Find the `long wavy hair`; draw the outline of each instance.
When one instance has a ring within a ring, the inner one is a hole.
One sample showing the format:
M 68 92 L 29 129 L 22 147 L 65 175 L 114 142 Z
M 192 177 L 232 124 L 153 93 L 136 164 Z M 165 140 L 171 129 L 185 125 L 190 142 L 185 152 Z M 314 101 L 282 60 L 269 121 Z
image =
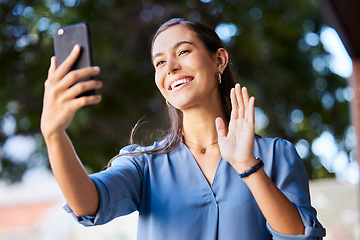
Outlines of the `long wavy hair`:
M 112 160 L 122 155 L 127 155 L 138 156 L 144 154 L 166 154 L 176 149 L 182 140 L 183 122 L 183 114 L 181 110 L 168 106 L 169 119 L 171 124 L 167 134 L 160 145 L 150 150 L 142 151 L 135 151 L 130 153 L 120 154 L 116 156 L 109 162 L 108 166 L 110 166 Z M 200 23 L 179 18 L 175 18 L 167 21 L 160 26 L 152 39 L 151 50 L 156 39 L 162 32 L 174 26 L 179 25 L 184 26 L 195 33 L 198 38 L 203 42 L 207 50 L 212 54 L 216 53 L 218 49 L 225 48 L 221 40 L 214 30 Z M 219 85 L 219 89 L 221 98 L 221 102 L 227 119 L 224 121 L 229 121 L 231 112 L 230 90 L 235 86 L 236 80 L 230 59 L 222 75 L 221 82 Z M 139 121 L 133 128 L 130 139 L 130 144 L 134 144 L 133 137 L 136 129 L 139 124 Z

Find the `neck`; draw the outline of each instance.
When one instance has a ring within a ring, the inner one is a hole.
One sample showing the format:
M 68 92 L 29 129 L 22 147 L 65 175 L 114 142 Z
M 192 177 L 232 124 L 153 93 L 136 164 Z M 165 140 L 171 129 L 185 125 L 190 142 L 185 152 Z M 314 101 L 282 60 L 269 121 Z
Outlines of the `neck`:
M 185 140 L 193 144 L 203 147 L 207 146 L 217 141 L 218 139 L 215 123 L 215 118 L 220 117 L 225 120 L 226 119 L 224 111 L 222 109 L 221 102 L 217 101 L 216 103 L 208 103 L 201 106 L 194 107 L 183 111 L 183 135 Z

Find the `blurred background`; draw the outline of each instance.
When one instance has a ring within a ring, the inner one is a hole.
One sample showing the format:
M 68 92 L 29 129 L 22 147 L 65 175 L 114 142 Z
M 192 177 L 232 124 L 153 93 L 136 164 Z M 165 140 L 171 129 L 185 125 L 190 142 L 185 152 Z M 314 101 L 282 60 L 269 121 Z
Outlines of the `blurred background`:
M 352 72 L 352 64 L 335 30 L 326 25 L 316 0 L 287 1 L 283 0 L 169 0 L 165 1 L 149 0 L 38 0 L 28 1 L 0 0 L 0 239 L 128 239 L 136 239 L 136 213 L 104 226 L 86 229 L 78 225 L 61 209 L 64 201 L 49 168 L 45 145 L 39 130 L 44 83 L 53 51 L 53 33 L 60 27 L 80 22 L 87 22 L 91 29 L 94 64 L 100 66 L 102 71 L 98 78 L 104 81 L 104 87 L 100 92 L 104 98 L 100 104 L 78 111 L 68 131 L 77 152 L 89 173 L 100 171 L 119 150 L 128 143 L 131 129 L 140 118 L 144 120 L 136 134 L 138 143 L 149 144 L 165 134 L 168 126 L 165 103 L 154 83 L 154 72 L 150 57 L 150 40 L 159 25 L 170 18 L 179 17 L 202 22 L 215 30 L 226 45 L 241 84 L 247 86 L 251 94 L 256 97 L 256 133 L 264 137 L 278 137 L 289 140 L 295 145 L 304 162 L 310 181 L 313 205 L 317 208 L 320 220 L 328 231 L 328 239 L 359 239 L 358 216 L 358 194 L 359 168 L 355 158 L 356 135 L 350 120 L 350 102 L 354 94 L 347 81 Z

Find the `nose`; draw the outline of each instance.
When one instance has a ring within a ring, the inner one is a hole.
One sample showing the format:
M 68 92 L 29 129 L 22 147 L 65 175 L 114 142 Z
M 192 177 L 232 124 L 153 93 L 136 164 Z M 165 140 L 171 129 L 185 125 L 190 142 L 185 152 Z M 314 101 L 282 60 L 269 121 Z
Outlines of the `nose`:
M 172 74 L 176 72 L 181 69 L 181 67 L 179 63 L 176 58 L 170 58 L 169 60 L 168 58 L 167 68 L 168 66 L 167 73 L 168 75 Z

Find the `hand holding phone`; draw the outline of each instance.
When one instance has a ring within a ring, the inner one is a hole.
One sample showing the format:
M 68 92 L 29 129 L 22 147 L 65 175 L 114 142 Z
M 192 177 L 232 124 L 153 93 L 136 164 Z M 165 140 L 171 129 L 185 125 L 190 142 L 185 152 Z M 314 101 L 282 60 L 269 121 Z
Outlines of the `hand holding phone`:
M 57 67 L 67 58 L 76 44 L 78 44 L 81 48 L 80 56 L 79 57 L 72 67 L 70 71 L 73 70 L 82 68 L 92 66 L 92 51 L 91 46 L 90 31 L 88 25 L 85 23 L 79 23 L 77 24 L 71 25 L 64 27 L 58 29 L 54 34 L 54 44 Z M 96 94 L 95 90 L 88 90 L 77 97 L 94 95 Z M 89 77 L 78 81 L 87 81 L 93 78 Z

